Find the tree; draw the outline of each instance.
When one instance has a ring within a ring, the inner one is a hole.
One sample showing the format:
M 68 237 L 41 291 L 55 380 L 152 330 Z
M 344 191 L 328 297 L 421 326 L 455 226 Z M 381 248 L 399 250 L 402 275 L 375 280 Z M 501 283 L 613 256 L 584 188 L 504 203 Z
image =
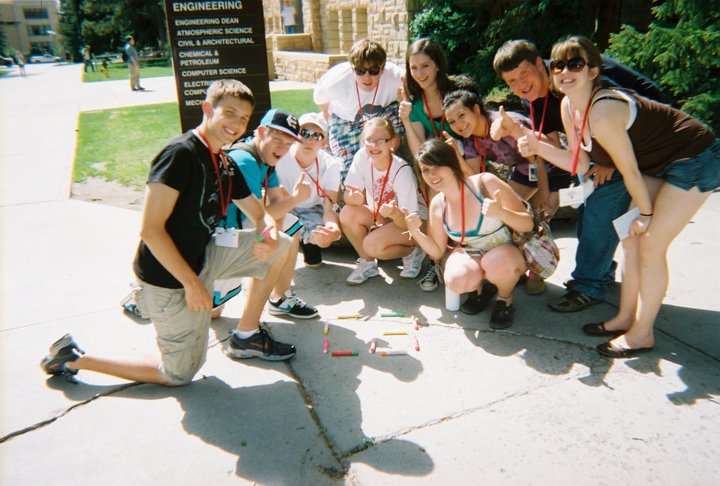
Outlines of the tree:
M 413 37 L 432 37 L 444 46 L 452 72 L 462 72 L 472 77 L 477 84 L 481 93 L 488 93 L 494 88 L 504 87 L 491 67 L 496 50 L 508 39 L 528 39 L 534 42 L 542 54 L 548 54 L 553 43 L 563 36 L 574 34 L 592 36 L 595 29 L 600 0 L 588 0 L 581 2 L 569 0 L 481 0 L 473 2 L 451 2 L 440 0 L 426 0 L 424 10 L 413 19 L 410 28 Z
M 159 0 L 62 0 L 61 5 L 62 9 L 60 25 L 60 31 L 63 35 L 66 50 L 77 57 L 80 50 L 86 44 L 92 45 L 95 52 L 110 51 L 118 51 L 124 44 L 124 40 L 127 35 L 133 35 L 140 46 L 164 47 L 167 42 L 167 33 L 165 22 L 164 2 Z
M 629 26 L 623 26 L 620 32 L 611 36 L 611 46 L 608 53 L 655 79 L 672 98 L 673 103 L 712 126 L 717 133 L 720 128 L 720 61 L 720 8 L 715 0 L 668 0 L 651 9 L 655 20 L 651 23 L 646 33 L 641 33 Z

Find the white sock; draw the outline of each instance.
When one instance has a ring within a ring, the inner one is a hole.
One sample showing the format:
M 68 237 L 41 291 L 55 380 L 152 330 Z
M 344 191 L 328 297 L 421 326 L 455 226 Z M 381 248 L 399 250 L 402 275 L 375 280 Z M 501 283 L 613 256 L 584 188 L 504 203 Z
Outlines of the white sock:
M 255 330 L 247 331 L 241 331 L 236 330 L 232 333 L 240 339 L 247 339 L 257 333 L 259 329 L 253 329 Z

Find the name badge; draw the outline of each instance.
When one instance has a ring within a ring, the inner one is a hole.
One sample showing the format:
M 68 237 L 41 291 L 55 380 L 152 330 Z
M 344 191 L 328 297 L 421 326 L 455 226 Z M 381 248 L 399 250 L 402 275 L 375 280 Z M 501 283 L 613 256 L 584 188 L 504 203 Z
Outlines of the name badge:
M 537 164 L 533 163 L 529 163 L 528 168 L 528 180 L 532 182 L 537 182 Z
M 216 245 L 221 247 L 238 248 L 238 238 L 239 231 L 235 228 L 223 228 L 217 227 L 215 233 L 213 236 L 214 241 Z
M 573 185 L 567 188 L 559 190 L 559 205 L 563 207 L 568 206 L 575 208 L 579 207 L 594 191 L 594 185 L 593 180 L 589 179 L 576 186 Z

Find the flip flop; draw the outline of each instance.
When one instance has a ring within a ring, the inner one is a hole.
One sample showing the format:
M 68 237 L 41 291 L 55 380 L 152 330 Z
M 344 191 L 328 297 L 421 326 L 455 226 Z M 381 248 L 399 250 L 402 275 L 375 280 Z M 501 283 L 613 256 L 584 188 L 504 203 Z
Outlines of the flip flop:
M 647 352 L 653 349 L 652 347 L 636 348 L 617 348 L 612 346 L 610 342 L 606 342 L 597 346 L 596 348 L 599 353 L 605 356 L 612 358 L 628 358 L 633 357 L 639 354 Z
M 622 330 L 606 330 L 604 326 L 604 321 L 599 323 L 595 323 L 585 324 L 582 328 L 583 333 L 589 336 L 597 337 L 601 337 L 612 336 L 613 338 L 619 336 L 623 334 L 628 331 Z

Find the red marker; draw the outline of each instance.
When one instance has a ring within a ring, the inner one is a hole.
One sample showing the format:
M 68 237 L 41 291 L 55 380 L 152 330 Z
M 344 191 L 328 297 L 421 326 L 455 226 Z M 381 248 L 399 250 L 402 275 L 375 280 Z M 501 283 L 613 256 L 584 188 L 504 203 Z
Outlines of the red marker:
M 415 349 L 416 351 L 420 351 L 420 347 L 418 338 L 414 335 L 410 336 L 412 337 L 414 344 Z
M 419 322 L 417 317 L 413 315 L 411 318 L 413 320 L 415 328 L 415 330 L 419 330 Z
M 257 237 L 258 242 L 261 243 L 267 239 L 268 239 L 270 232 L 270 227 L 266 227 Z
M 323 353 L 327 354 L 329 349 L 329 338 L 324 338 L 323 341 Z
M 358 356 L 359 352 L 357 351 L 345 350 L 340 350 L 338 351 L 332 351 L 331 354 L 334 357 L 345 357 Z

